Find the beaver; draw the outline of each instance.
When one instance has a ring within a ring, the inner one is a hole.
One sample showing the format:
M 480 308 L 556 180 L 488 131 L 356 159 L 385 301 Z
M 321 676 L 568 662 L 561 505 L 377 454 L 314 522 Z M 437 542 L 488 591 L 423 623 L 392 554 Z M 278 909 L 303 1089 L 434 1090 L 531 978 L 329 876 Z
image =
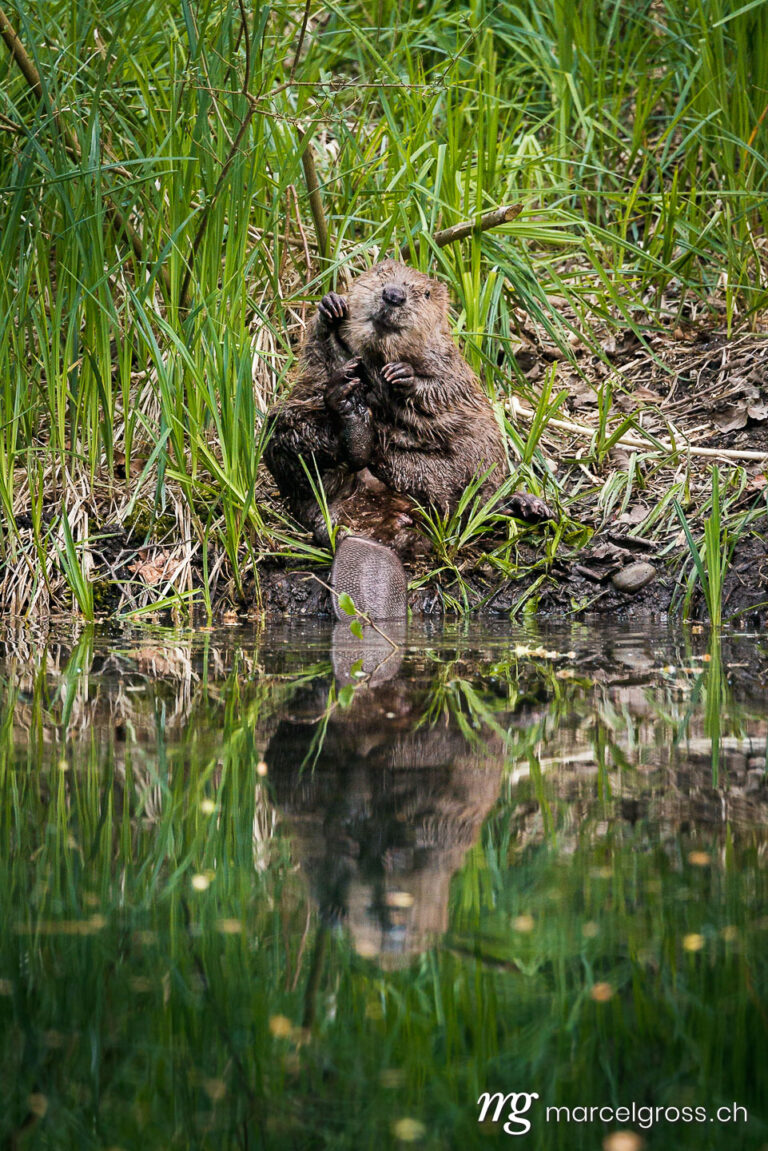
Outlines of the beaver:
M 454 342 L 448 321 L 449 296 L 445 284 L 390 258 L 370 268 L 351 283 L 346 297 L 332 291 L 323 297 L 300 349 L 298 378 L 287 399 L 267 412 L 273 428 L 265 452 L 266 463 L 295 517 L 325 546 L 328 542 L 327 526 L 312 487 L 320 479 L 332 522 L 393 549 L 402 558 L 413 558 L 421 545 L 413 502 L 447 513 L 454 511 L 468 483 L 487 473 L 480 492 L 491 496 L 507 475 L 504 440 L 486 393 Z M 544 502 L 523 492 L 512 496 L 503 510 L 531 521 L 550 517 Z M 347 553 L 369 557 L 363 546 Z

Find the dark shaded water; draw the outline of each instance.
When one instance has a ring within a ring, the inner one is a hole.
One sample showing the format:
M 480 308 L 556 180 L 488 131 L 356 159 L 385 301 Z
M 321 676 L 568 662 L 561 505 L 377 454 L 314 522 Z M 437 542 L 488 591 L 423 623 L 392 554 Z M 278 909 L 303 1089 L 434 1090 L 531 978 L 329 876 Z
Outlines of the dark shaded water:
M 490 1147 L 646 1149 L 768 1147 L 766 785 L 768 647 L 762 637 L 742 635 L 715 643 L 704 633 L 513 630 L 471 626 L 412 629 L 398 651 L 376 635 L 362 648 L 346 629 L 317 626 L 262 632 L 89 631 L 48 641 L 9 631 L 0 645 L 0 910 L 0 1146 L 11 1148 L 271 1148 Z

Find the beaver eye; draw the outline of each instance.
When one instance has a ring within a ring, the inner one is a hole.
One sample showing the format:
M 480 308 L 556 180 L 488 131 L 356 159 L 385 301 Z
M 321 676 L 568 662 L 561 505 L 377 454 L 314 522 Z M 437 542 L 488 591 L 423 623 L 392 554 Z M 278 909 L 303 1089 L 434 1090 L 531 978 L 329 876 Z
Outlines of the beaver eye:
M 431 292 L 428 288 L 425 292 L 425 298 L 430 298 L 431 294 Z

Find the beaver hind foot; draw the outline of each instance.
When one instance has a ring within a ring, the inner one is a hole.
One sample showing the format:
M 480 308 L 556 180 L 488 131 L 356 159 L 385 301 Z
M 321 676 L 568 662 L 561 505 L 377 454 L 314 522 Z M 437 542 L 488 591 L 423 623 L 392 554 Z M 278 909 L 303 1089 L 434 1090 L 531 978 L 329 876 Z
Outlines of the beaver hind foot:
M 357 611 L 373 620 L 405 619 L 407 611 L 407 577 L 400 559 L 392 549 L 362 536 L 348 535 L 343 538 L 337 549 L 331 573 L 334 613 L 339 621 L 350 618 L 339 606 L 339 597 L 345 593 L 350 596 Z

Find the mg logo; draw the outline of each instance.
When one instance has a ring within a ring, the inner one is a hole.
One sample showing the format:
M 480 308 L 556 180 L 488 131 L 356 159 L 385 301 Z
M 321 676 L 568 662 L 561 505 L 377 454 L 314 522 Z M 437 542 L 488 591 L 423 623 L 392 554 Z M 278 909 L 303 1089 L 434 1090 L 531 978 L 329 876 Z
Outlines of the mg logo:
M 525 1116 L 534 1101 L 539 1098 L 538 1093 L 510 1093 L 505 1095 L 500 1092 L 493 1094 L 486 1092 L 479 1097 L 477 1104 L 481 1109 L 477 1122 L 489 1121 L 498 1124 L 506 1114 L 503 1130 L 506 1134 L 514 1136 L 527 1134 L 531 1128 L 531 1122 Z

